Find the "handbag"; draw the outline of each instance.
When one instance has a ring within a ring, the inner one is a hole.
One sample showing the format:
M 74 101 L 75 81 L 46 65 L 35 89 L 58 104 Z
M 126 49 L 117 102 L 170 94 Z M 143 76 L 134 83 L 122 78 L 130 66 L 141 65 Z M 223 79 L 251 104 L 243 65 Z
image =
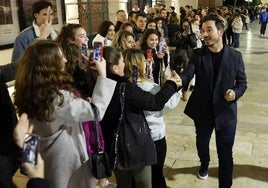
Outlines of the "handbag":
M 95 139 L 97 148 L 97 152 L 93 153 L 91 157 L 92 173 L 95 178 L 98 179 L 110 177 L 112 175 L 111 170 L 109 159 L 109 158 L 106 152 L 101 148 L 101 144 L 100 135 L 101 135 L 100 130 L 98 124 L 98 118 L 97 120 L 98 114 L 97 116 L 98 112 L 96 107 L 92 102 L 91 104 L 94 114 L 95 119 L 94 123 L 94 127 Z
M 121 113 L 116 131 L 115 131 L 112 154 L 113 155 L 111 161 L 113 161 L 113 170 L 130 170 L 135 169 L 149 165 L 155 164 L 157 162 L 156 151 L 154 143 L 151 136 L 150 130 L 142 110 L 140 113 L 140 116 L 137 116 L 137 113 L 133 113 L 128 111 L 124 108 L 125 90 L 125 83 L 121 83 L 119 91 L 120 91 L 120 95 Z M 140 117 L 138 121 L 137 117 Z

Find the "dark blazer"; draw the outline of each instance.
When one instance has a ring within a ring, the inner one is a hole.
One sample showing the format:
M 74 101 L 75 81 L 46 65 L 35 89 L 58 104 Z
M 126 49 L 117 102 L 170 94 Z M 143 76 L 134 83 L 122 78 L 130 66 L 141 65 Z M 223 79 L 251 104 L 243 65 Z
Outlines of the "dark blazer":
M 185 71 L 180 75 L 184 85 L 191 81 L 195 73 L 196 77 L 195 87 L 185 108 L 184 113 L 194 120 L 200 123 L 205 123 L 209 121 L 215 122 L 216 129 L 218 130 L 231 125 L 235 125 L 237 122 L 237 101 L 244 93 L 247 87 L 247 83 L 244 64 L 241 53 L 227 46 L 224 46 L 222 60 L 219 69 L 218 76 L 215 81 L 215 85 L 213 89 L 214 78 L 213 77 L 213 68 L 209 50 L 206 46 L 202 48 L 195 50 L 190 58 L 189 63 Z M 225 93 L 229 89 L 233 89 L 235 93 L 235 101 L 227 102 L 224 97 Z

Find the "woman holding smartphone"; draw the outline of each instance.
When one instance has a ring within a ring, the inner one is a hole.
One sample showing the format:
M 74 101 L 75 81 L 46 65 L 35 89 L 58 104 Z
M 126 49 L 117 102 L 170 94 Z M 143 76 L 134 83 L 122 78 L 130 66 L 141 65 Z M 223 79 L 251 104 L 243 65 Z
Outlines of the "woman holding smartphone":
M 84 99 L 80 98 L 76 89 L 73 85 L 73 80 L 71 75 L 65 71 L 65 63 L 67 62 L 60 48 L 56 42 L 39 40 L 29 46 L 20 60 L 20 65 L 17 71 L 15 82 L 14 104 L 19 115 L 27 113 L 31 124 L 33 124 L 33 133 L 41 137 L 40 150 L 41 157 L 46 161 L 45 170 L 45 178 L 47 178 L 53 188 L 79 187 L 96 187 L 95 178 L 92 176 L 90 166 L 88 163 L 88 155 L 86 149 L 85 135 L 82 130 L 81 122 L 91 121 L 94 120 L 94 114 L 90 103 Z M 104 59 L 100 62 L 95 62 L 94 67 L 98 73 L 97 81 L 91 99 L 99 111 L 99 115 L 98 119 L 101 120 L 112 97 L 116 82 L 106 78 L 106 63 Z
M 86 78 L 85 73 L 87 66 L 87 61 L 84 56 L 88 56 L 88 47 L 87 49 L 88 39 L 87 34 L 84 28 L 79 24 L 74 24 L 70 23 L 70 24 L 65 25 L 62 27 L 60 32 L 56 40 L 61 48 L 63 53 L 66 58 L 68 63 L 66 63 L 65 67 L 65 71 L 69 73 L 73 76 L 75 86 L 79 91 L 82 96 L 86 96 L 88 97 L 90 92 L 87 86 L 87 82 Z
M 158 30 L 154 29 L 147 29 L 144 33 L 141 40 L 141 49 L 143 52 L 147 61 L 151 61 L 151 64 L 146 65 L 148 66 L 152 66 L 148 69 L 152 69 L 152 73 L 154 82 L 158 84 L 162 84 L 161 82 L 163 79 L 162 72 L 163 68 L 164 70 L 168 64 L 168 58 L 169 54 L 167 45 L 163 43 L 160 43 L 161 34 L 160 34 Z M 148 51 L 149 49 L 152 53 L 152 62 L 148 57 Z

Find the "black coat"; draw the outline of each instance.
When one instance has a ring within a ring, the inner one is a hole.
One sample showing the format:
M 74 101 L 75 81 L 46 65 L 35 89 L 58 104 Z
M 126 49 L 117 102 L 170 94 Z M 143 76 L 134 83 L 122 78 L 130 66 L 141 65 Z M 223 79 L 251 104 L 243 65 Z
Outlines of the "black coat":
M 17 63 L 11 63 L 13 64 L 9 64 L 1 66 L 0 67 L 0 123 L 1 127 L 0 132 L 0 154 L 12 154 L 17 151 L 16 147 L 13 141 L 13 130 L 17 123 L 17 119 L 14 107 L 9 94 L 6 83 L 7 82 L 14 80 L 16 70 L 17 66 Z
M 50 185 L 47 179 L 37 178 L 34 178 L 30 179 L 27 183 L 27 188 L 50 188 Z
M 168 36 L 169 42 L 173 40 L 172 39 L 176 36 L 174 35 L 180 30 L 180 26 L 177 24 L 167 24 L 168 32 Z
M 120 114 L 121 114 L 119 87 L 121 83 L 127 83 L 125 89 L 125 108 L 131 115 L 133 121 L 139 122 L 139 120 L 143 114 L 143 110 L 153 111 L 157 111 L 162 110 L 165 104 L 169 99 L 177 90 L 176 84 L 172 81 L 167 81 L 160 91 L 155 95 L 148 92 L 144 91 L 135 84 L 129 82 L 127 78 L 118 76 L 118 75 L 111 74 L 107 77 L 116 81 L 117 81 L 117 85 L 114 92 L 113 96 L 104 116 L 102 122 L 101 120 L 101 125 L 105 142 L 105 149 L 110 155 L 110 150 L 115 131 L 117 127 Z
M 0 127 L 1 125 L 0 134 L 0 154 L 1 158 L 0 163 L 0 169 L 1 173 L 0 178 L 0 187 L 13 187 L 12 177 L 18 168 L 19 164 L 18 158 L 19 158 L 21 153 L 21 149 L 15 144 L 13 137 L 13 131 L 17 123 L 17 119 L 14 107 L 9 94 L 7 87 L 6 82 L 14 80 L 15 72 L 17 67 L 17 63 L 13 63 L 1 66 L 0 67 Z

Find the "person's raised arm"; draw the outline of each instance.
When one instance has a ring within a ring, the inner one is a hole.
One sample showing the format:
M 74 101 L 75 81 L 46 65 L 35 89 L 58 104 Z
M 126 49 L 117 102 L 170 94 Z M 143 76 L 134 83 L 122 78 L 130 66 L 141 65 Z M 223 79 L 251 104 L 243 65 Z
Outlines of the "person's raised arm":
M 40 32 L 39 39 L 46 40 L 47 40 L 47 38 L 51 33 L 53 29 L 52 26 L 52 22 L 53 20 L 51 19 L 51 15 L 53 12 L 50 6 L 47 9 L 45 23 L 41 24 L 39 27 Z

